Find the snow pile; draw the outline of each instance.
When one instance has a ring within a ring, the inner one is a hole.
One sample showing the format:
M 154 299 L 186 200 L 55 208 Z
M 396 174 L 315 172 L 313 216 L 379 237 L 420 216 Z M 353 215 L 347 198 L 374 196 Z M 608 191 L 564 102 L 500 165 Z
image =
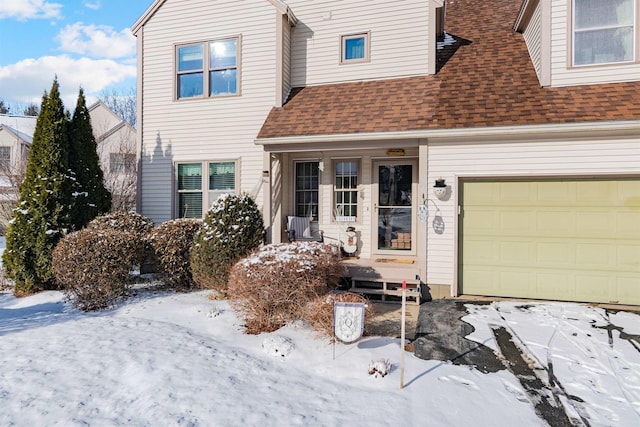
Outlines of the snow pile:
M 404 389 L 400 389 L 399 365 L 401 350 L 398 338 L 366 337 L 354 344 L 334 344 L 318 338 L 306 327 L 291 324 L 271 334 L 245 335 L 243 323 L 224 301 L 210 301 L 209 292 L 179 293 L 137 289 L 138 295 L 117 309 L 87 315 L 74 309 L 59 292 L 47 292 L 21 299 L 0 291 L 0 426 L 197 426 L 364 425 L 387 426 L 541 426 L 546 424 L 535 412 L 536 400 L 530 398 L 517 377 L 507 369 L 488 375 L 467 366 L 457 366 L 447 362 L 418 359 L 405 352 Z M 464 319 L 477 328 L 470 338 L 498 349 L 492 330 L 496 325 L 509 331 L 537 368 L 549 373 L 566 391 L 562 403 L 577 421 L 584 420 L 592 427 L 640 425 L 640 353 L 636 347 L 640 328 L 640 315 L 622 312 L 617 313 L 578 304 L 532 304 L 497 303 L 492 305 L 467 305 L 468 314 Z M 372 381 L 365 367 L 370 365 L 385 381 Z
M 385 377 L 391 370 L 391 363 L 389 359 L 381 359 L 377 361 L 370 361 L 368 373 L 376 378 L 381 377 Z
M 289 338 L 279 335 L 272 335 L 265 338 L 262 343 L 262 348 L 265 353 L 272 356 L 277 357 L 287 357 L 295 349 L 295 345 L 293 341 Z

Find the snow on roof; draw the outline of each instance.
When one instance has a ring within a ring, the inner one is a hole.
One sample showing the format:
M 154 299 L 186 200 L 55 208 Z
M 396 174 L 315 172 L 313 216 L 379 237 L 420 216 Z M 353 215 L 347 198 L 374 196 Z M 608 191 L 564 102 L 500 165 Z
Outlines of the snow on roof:
M 28 143 L 32 143 L 32 137 L 35 131 L 37 116 L 13 116 L 0 114 L 0 125 L 4 126 L 8 128 L 23 140 Z

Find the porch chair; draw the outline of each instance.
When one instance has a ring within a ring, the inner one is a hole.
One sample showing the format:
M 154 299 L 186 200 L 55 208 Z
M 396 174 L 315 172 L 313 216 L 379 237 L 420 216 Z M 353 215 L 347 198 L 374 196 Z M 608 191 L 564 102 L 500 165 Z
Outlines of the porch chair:
M 289 216 L 287 218 L 287 231 L 289 242 L 298 241 L 311 241 L 324 242 L 324 232 L 321 230 L 314 236 L 311 229 L 311 221 L 309 217 Z

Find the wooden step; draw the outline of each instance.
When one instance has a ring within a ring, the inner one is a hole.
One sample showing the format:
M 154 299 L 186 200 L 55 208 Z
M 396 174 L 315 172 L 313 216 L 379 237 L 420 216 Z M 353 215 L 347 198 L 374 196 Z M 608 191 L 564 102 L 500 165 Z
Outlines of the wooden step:
M 381 295 L 381 302 L 392 302 L 397 303 L 402 301 L 389 300 L 385 297 L 391 296 L 401 298 L 403 294 L 402 287 L 402 283 L 405 279 L 384 278 L 358 277 L 351 277 L 351 286 L 350 291 L 369 295 Z M 406 296 L 408 299 L 408 303 L 419 305 L 421 297 L 421 283 L 417 280 L 407 280 Z

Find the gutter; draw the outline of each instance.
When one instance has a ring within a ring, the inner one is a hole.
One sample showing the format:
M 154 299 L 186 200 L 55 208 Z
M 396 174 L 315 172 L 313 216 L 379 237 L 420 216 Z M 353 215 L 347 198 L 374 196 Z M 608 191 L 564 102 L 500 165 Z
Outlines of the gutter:
M 502 126 L 421 130 L 360 133 L 311 135 L 265 138 L 256 138 L 253 143 L 267 147 L 273 145 L 304 144 L 335 142 L 379 141 L 384 140 L 443 138 L 450 139 L 487 138 L 492 137 L 496 138 L 515 137 L 564 134 L 605 133 L 619 132 L 624 133 L 636 133 L 640 138 L 640 120 L 629 120 L 627 121 L 613 121 L 534 125 Z

